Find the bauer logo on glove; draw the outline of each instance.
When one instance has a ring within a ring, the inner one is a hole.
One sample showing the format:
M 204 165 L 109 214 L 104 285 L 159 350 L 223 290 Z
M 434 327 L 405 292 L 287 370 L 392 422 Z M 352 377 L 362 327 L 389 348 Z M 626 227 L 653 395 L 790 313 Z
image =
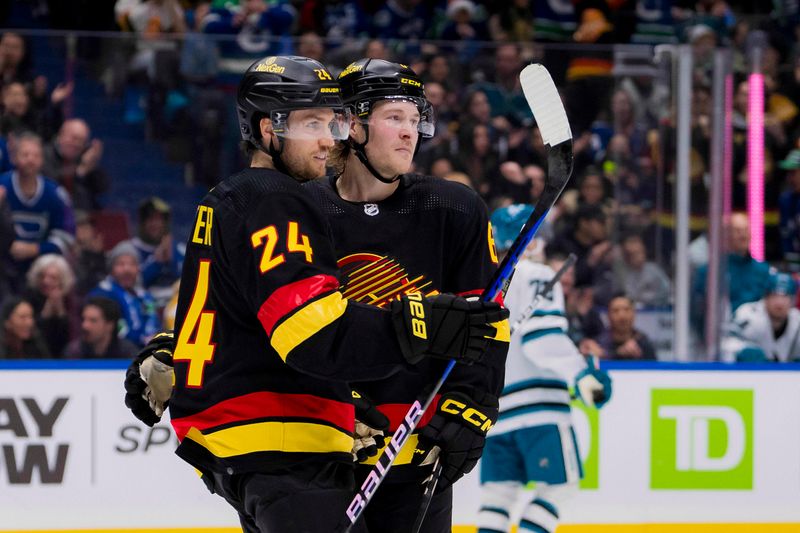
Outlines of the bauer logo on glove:
M 407 361 L 412 364 L 416 364 L 426 356 L 453 359 L 469 364 L 480 361 L 487 351 L 490 344 L 497 338 L 500 327 L 508 317 L 508 311 L 495 302 L 469 301 L 461 297 L 450 294 L 441 294 L 430 296 L 423 296 L 418 293 L 410 293 L 402 296 L 391 304 L 392 316 L 401 350 Z

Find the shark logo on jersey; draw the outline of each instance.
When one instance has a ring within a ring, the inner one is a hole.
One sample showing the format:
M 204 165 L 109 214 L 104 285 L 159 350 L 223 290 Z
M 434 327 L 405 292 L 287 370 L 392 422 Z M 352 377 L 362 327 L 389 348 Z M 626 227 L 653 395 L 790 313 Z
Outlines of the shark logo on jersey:
M 432 282 L 421 276 L 411 277 L 403 266 L 392 258 L 370 253 L 356 253 L 344 257 L 338 260 L 338 264 L 341 274 L 343 296 L 349 300 L 380 307 L 384 307 L 392 300 L 403 294 L 417 292 L 426 296 L 439 293 L 432 286 Z
M 379 207 L 377 204 L 371 203 L 366 203 L 368 204 L 364 204 L 364 212 L 369 216 L 375 216 L 380 213 L 379 212 Z

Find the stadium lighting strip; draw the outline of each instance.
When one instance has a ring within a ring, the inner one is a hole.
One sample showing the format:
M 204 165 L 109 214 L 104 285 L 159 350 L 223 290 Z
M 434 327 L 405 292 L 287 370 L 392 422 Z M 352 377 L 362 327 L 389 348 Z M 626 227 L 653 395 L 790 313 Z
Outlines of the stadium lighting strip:
M 747 134 L 748 150 L 748 185 L 747 206 L 750 223 L 750 252 L 753 258 L 759 261 L 764 261 L 764 76 L 760 73 L 750 73 L 748 81 L 748 129 Z

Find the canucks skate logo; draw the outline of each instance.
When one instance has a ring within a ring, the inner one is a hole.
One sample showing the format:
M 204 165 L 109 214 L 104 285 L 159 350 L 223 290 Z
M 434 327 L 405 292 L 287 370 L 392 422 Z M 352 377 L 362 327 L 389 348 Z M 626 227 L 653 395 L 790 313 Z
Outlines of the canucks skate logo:
M 364 204 L 364 212 L 369 216 L 375 216 L 380 213 L 379 212 L 379 207 L 377 204 L 371 203 L 366 203 L 368 204 Z
M 341 258 L 338 262 L 343 285 L 341 289 L 345 298 L 358 302 L 383 307 L 398 296 L 409 293 L 418 292 L 426 296 L 439 293 L 424 276 L 411 277 L 397 261 L 389 257 L 368 253 L 357 253 Z

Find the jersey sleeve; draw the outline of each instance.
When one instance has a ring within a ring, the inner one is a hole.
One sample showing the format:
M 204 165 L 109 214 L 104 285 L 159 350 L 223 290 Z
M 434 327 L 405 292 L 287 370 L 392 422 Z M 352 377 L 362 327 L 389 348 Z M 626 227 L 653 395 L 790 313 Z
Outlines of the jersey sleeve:
M 376 379 L 386 377 L 405 364 L 388 312 L 347 301 L 342 295 L 328 224 L 311 202 L 300 194 L 273 194 L 266 197 L 245 219 L 247 246 L 245 265 L 247 272 L 245 294 L 252 312 L 256 315 L 267 335 L 271 346 L 286 363 L 297 370 L 318 377 L 341 380 Z
M 49 227 L 45 239 L 40 244 L 40 254 L 55 253 L 64 255 L 68 253 L 74 242 L 74 235 L 75 231 L 74 218 L 68 194 L 62 186 L 52 190 L 48 190 L 49 194 L 48 196 L 47 209 L 49 212 Z
M 486 205 L 477 195 L 473 195 L 470 204 L 471 209 L 464 213 L 451 212 L 450 215 L 455 219 L 451 227 L 459 230 L 452 240 L 453 246 L 449 254 L 445 280 L 442 288 L 443 292 L 450 292 L 466 297 L 479 297 L 499 264 L 490 225 Z M 475 389 L 498 396 L 503 388 L 506 358 L 509 344 L 503 341 L 493 341 L 482 361 L 471 365 L 456 365 L 448 379 L 443 386 L 443 391 L 461 390 L 468 393 Z M 508 327 L 508 321 L 496 324 L 500 329 Z

